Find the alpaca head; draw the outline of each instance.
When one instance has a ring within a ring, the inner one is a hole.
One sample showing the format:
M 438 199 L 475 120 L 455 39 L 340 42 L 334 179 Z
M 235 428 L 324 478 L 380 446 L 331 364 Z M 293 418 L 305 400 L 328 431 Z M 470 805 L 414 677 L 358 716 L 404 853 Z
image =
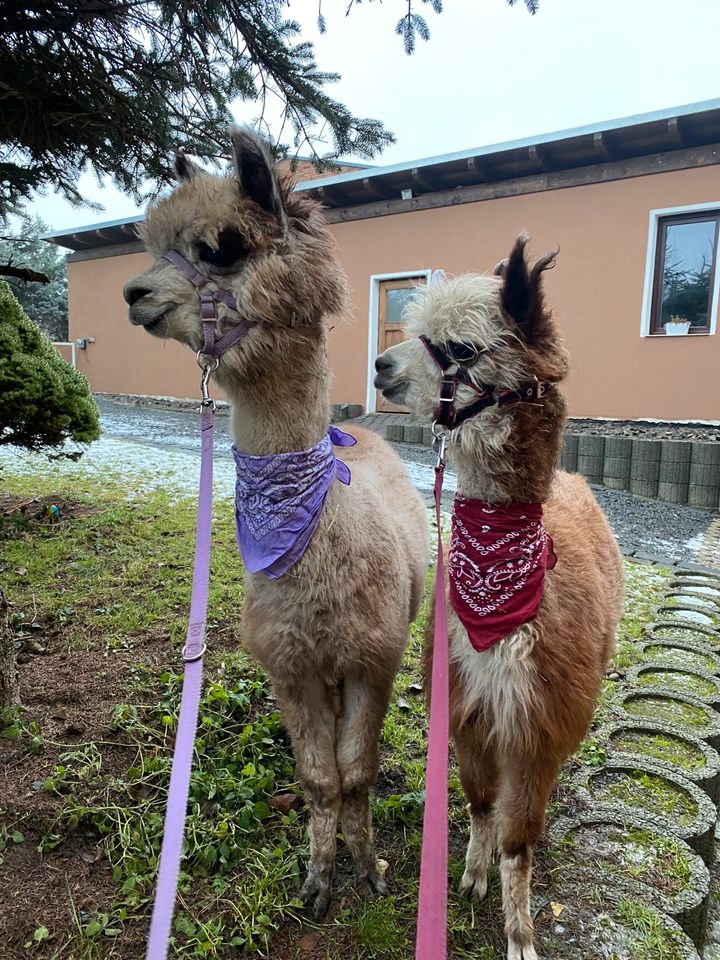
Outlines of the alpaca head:
M 566 373 L 566 358 L 554 320 L 543 302 L 542 272 L 554 264 L 556 253 L 547 254 L 530 269 L 526 257 L 527 236 L 523 233 L 518 238 L 508 258 L 496 266 L 494 275 L 464 275 L 442 280 L 420 289 L 405 311 L 409 339 L 388 349 L 377 358 L 375 386 L 390 400 L 407 405 L 425 420 L 431 420 L 437 410 L 442 372 L 417 337 L 423 335 L 465 366 L 473 382 L 511 390 L 528 380 L 559 381 Z M 477 400 L 478 394 L 469 387 L 458 385 L 455 404 L 458 410 Z M 458 430 L 472 429 L 473 421 L 469 421 Z M 492 416 L 492 410 L 481 416 Z
M 140 234 L 148 251 L 158 257 L 173 249 L 209 279 L 208 289 L 226 290 L 235 298 L 237 313 L 223 303 L 218 305 L 217 337 L 245 318 L 254 322 L 250 334 L 221 360 L 220 375 L 227 364 L 240 373 L 248 358 L 290 349 L 299 335 L 323 335 L 327 315 L 342 312 L 346 299 L 346 282 L 337 260 L 334 241 L 327 228 L 319 204 L 308 197 L 293 193 L 293 182 L 276 176 L 268 145 L 257 135 L 245 129 L 231 130 L 234 172 L 227 176 L 210 175 L 181 154 L 175 162 L 179 185 L 170 195 L 150 206 Z M 203 345 L 199 298 L 196 288 L 185 275 L 165 259 L 158 259 L 153 266 L 127 283 L 124 289 L 131 322 L 157 337 L 175 339 L 196 351 Z

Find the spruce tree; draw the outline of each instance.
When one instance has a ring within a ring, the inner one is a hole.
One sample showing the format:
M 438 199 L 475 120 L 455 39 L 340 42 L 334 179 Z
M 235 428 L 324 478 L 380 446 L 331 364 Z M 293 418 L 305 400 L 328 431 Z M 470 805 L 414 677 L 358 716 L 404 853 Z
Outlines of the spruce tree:
M 0 446 L 11 445 L 34 451 L 48 452 L 70 440 L 80 443 L 88 443 L 98 438 L 100 432 L 98 411 L 85 378 L 62 359 L 38 326 L 25 315 L 6 282 L 0 281 L 0 403 Z

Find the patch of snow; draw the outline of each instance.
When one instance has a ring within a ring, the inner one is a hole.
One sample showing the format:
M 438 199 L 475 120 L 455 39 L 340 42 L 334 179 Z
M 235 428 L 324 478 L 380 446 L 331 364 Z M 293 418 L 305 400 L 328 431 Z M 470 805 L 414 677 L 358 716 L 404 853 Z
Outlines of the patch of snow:
M 435 478 L 433 465 L 410 460 L 404 460 L 406 470 L 412 482 L 416 488 L 423 490 L 428 490 L 433 488 Z M 457 478 L 453 471 L 446 468 L 444 480 L 444 488 L 445 492 L 453 492 L 457 485 Z
M 700 532 L 685 542 L 685 547 L 696 555 L 703 545 L 704 539 L 704 532 Z

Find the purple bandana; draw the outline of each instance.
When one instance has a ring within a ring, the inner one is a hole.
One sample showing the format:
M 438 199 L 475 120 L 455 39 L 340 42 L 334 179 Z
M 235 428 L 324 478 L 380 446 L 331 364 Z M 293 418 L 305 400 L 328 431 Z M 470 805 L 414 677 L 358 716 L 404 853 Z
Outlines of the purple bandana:
M 236 465 L 236 513 L 237 541 L 246 569 L 250 572 L 264 572 L 269 579 L 280 578 L 302 557 L 318 524 L 327 493 L 335 477 L 345 484 L 350 484 L 350 471 L 346 464 L 336 458 L 332 446 L 354 446 L 358 440 L 331 425 L 326 436 L 310 450 L 264 456 L 250 456 L 232 447 Z

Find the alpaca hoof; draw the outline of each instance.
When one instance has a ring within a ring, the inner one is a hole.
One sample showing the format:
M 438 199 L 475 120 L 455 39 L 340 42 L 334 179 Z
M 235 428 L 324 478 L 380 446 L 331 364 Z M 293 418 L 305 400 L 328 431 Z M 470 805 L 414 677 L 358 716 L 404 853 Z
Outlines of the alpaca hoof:
M 466 870 L 461 879 L 459 886 L 460 893 L 481 902 L 487 896 L 488 884 L 487 873 L 479 877 L 470 871 Z
M 362 876 L 357 876 L 355 882 L 355 887 L 358 892 L 363 898 L 370 899 L 376 896 L 386 896 L 388 893 L 388 887 L 384 879 L 377 870 L 373 870 Z
M 507 960 L 538 960 L 538 956 L 532 943 L 523 945 L 514 939 L 510 938 L 508 942 Z
M 331 896 L 331 885 L 329 880 L 325 880 L 310 871 L 300 891 L 299 896 L 307 910 L 316 921 L 321 920 L 326 914 L 330 904 Z

